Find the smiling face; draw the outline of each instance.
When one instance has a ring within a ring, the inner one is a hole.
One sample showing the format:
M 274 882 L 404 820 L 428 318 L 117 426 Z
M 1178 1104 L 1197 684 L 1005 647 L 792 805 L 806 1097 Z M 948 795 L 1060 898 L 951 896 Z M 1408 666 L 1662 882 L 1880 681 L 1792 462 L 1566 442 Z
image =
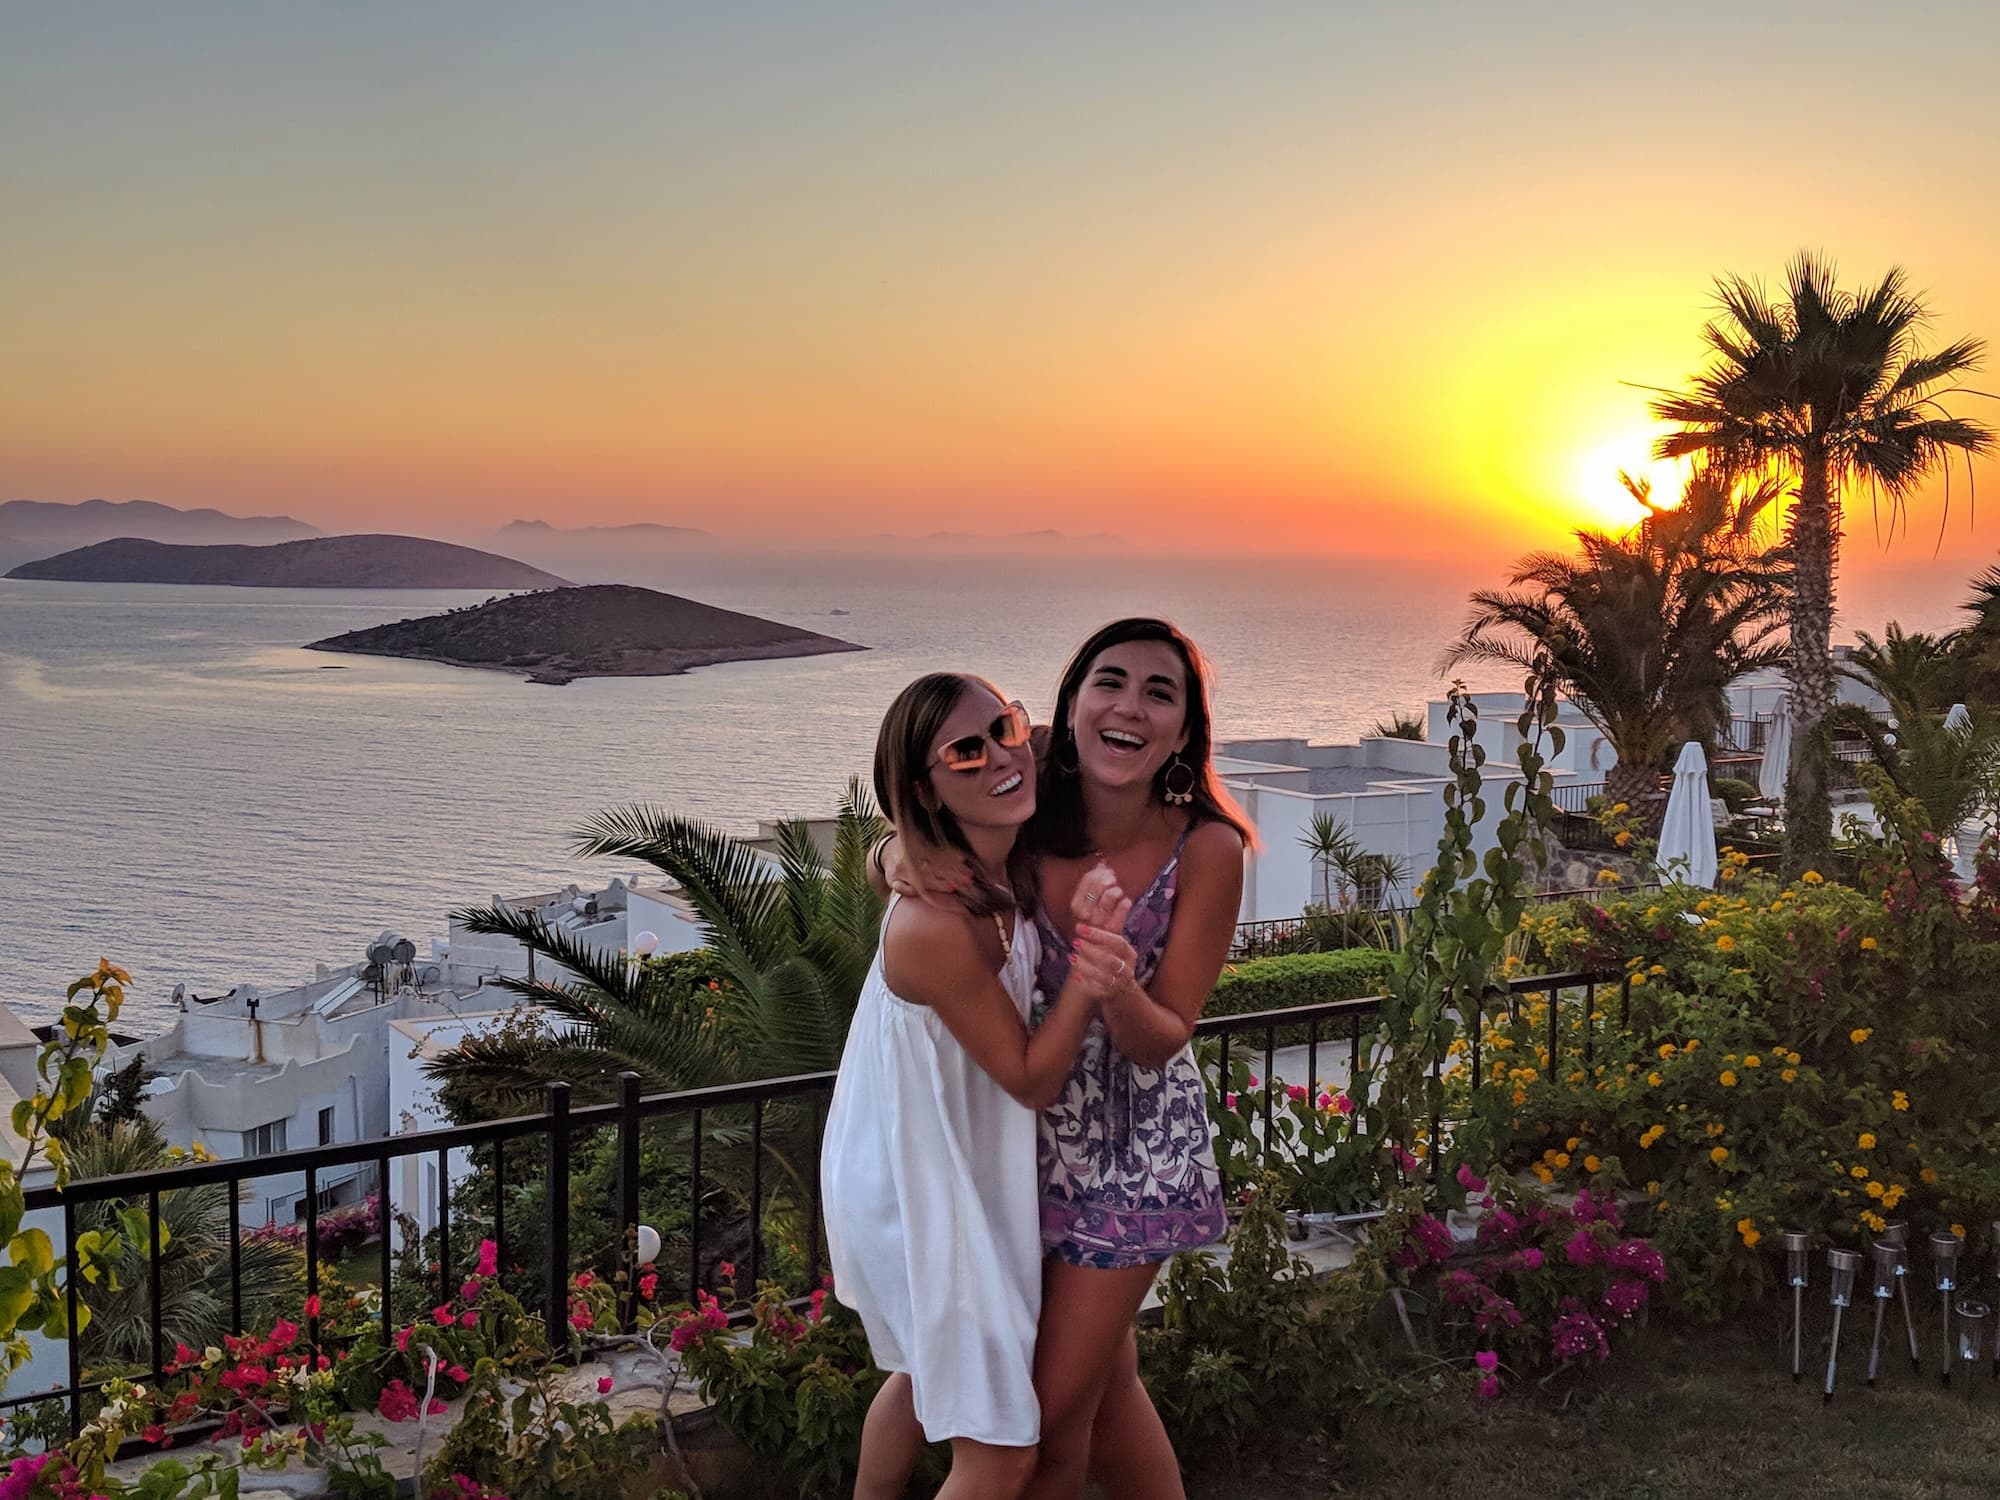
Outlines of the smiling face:
M 1069 713 L 1080 773 L 1086 780 L 1109 788 L 1150 784 L 1169 759 L 1188 744 L 1188 683 L 1186 666 L 1179 652 L 1165 641 L 1139 640 L 1109 646 L 1094 656 L 1075 693 Z
M 929 808 L 950 814 L 963 829 L 1017 829 L 1033 815 L 1036 798 L 1033 751 L 1024 734 L 1016 735 L 1007 725 L 1010 706 L 984 686 L 968 686 L 934 733 L 926 752 L 927 770 L 922 799 Z M 952 769 L 976 739 L 983 745 L 984 764 L 969 770 Z M 1010 747 L 1001 740 L 1018 737 L 1019 742 Z

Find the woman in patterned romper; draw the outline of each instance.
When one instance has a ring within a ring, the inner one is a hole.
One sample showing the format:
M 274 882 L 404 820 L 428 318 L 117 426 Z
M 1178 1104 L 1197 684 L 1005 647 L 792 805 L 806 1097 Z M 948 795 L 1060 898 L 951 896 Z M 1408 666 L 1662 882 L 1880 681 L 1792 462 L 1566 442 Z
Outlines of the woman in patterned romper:
M 1063 673 L 1030 841 L 1039 854 L 1041 994 L 1060 993 L 1078 929 L 1131 894 L 1124 934 L 1137 956 L 1131 983 L 1105 1003 L 1088 1032 L 1061 1097 L 1042 1117 L 1040 1159 L 1045 1270 L 1035 1367 L 1044 1429 L 1032 1500 L 1075 1500 L 1089 1471 L 1115 1500 L 1177 1500 L 1183 1493 L 1174 1450 L 1139 1378 L 1132 1325 L 1163 1260 L 1220 1239 L 1226 1226 L 1203 1083 L 1189 1048 L 1193 1027 L 1224 963 L 1238 917 L 1249 828 L 1215 778 L 1205 662 L 1195 645 L 1166 621 L 1130 618 L 1105 627 L 1080 646 Z
M 1250 829 L 1214 775 L 1206 664 L 1195 644 L 1167 622 L 1135 617 L 1107 625 L 1079 647 L 1063 674 L 1039 778 L 1038 809 L 1026 835 L 1037 856 L 1042 996 L 1060 993 L 1079 929 L 1133 895 L 1123 933 L 1134 953 L 1131 982 L 1102 1003 L 1059 1099 L 1041 1118 L 1039 1153 L 1044 1280 L 1034 1377 L 1042 1415 L 1042 1447 L 1027 1500 L 1076 1500 L 1090 1476 L 1115 1500 L 1183 1500 L 1174 1450 L 1138 1375 L 1134 1318 L 1165 1258 L 1219 1240 L 1226 1227 L 1203 1084 L 1189 1047 L 1193 1029 L 1234 938 Z M 955 891 L 965 872 L 937 865 L 921 869 L 892 844 L 874 871 L 884 886 L 908 894 Z M 906 1422 L 907 1462 L 914 1465 L 921 1436 Z

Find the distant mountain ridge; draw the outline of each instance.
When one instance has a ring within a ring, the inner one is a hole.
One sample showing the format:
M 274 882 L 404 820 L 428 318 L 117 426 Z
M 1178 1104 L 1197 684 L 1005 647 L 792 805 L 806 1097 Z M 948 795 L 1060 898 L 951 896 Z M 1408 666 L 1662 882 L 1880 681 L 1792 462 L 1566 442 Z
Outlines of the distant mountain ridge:
M 646 522 L 604 526 L 560 527 L 541 519 L 520 519 L 497 529 L 493 534 L 497 540 L 577 540 L 658 537 L 705 537 L 712 534 L 701 528 Z
M 723 662 L 796 657 L 867 649 L 853 643 L 651 589 L 609 583 L 516 595 L 477 606 L 358 630 L 310 643 L 309 649 L 429 660 L 451 665 L 523 673 L 536 682 L 561 684 L 583 676 L 669 675 Z
M 6 576 L 15 579 L 84 582 L 119 582 L 305 588 L 540 589 L 566 586 L 567 580 L 509 557 L 422 537 L 365 534 L 312 538 L 269 545 L 176 545 L 135 538 L 113 539 L 14 567 Z
M 236 516 L 211 508 L 183 509 L 147 500 L 115 501 L 100 499 L 66 503 L 19 499 L 0 503 L 0 566 L 123 537 L 184 544 L 236 543 L 262 545 L 321 536 L 319 528 L 285 515 Z

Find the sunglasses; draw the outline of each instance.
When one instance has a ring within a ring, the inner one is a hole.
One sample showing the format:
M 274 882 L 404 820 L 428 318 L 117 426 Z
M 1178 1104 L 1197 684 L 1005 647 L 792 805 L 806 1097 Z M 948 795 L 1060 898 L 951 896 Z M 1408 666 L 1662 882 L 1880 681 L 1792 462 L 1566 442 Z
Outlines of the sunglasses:
M 1020 702 L 1009 703 L 984 732 L 959 737 L 941 746 L 929 763 L 955 772 L 967 774 L 984 769 L 989 761 L 989 744 L 1004 749 L 1017 749 L 1029 741 L 1031 730 L 1030 716 Z

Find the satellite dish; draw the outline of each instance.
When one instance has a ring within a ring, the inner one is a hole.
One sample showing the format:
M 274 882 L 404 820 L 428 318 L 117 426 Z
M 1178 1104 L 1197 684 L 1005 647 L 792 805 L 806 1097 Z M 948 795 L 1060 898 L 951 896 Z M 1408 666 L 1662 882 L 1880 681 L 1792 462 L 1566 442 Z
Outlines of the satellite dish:
M 407 939 L 400 939 L 394 945 L 392 952 L 393 960 L 400 964 L 407 964 L 412 963 L 416 955 L 415 944 Z

